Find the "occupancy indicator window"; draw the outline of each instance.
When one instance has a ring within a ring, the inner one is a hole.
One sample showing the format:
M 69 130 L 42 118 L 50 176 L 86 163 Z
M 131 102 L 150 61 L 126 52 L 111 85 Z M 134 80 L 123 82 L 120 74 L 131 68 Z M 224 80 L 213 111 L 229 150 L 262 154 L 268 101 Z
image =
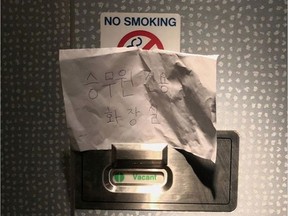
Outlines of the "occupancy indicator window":
M 155 185 L 164 184 L 165 182 L 165 175 L 163 172 L 159 171 L 142 171 L 136 170 L 138 171 L 128 170 L 114 170 L 112 173 L 111 179 L 113 184 L 116 185 Z

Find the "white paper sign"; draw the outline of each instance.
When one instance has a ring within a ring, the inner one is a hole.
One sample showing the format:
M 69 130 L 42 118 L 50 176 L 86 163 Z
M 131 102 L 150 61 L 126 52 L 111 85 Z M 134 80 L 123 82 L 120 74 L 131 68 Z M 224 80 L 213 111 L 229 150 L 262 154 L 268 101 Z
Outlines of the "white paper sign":
M 211 56 L 195 55 L 156 50 L 150 51 L 135 48 L 125 49 L 110 48 L 112 49 L 60 50 L 60 64 L 67 121 L 77 142 L 76 148 L 81 151 L 99 149 L 110 149 L 112 143 L 166 143 L 173 147 L 183 149 L 196 155 L 214 161 L 216 157 L 216 131 L 214 127 L 215 118 L 216 74 L 216 62 L 217 56 Z
M 149 50 L 154 48 L 161 49 L 170 50 L 180 52 L 180 30 L 181 24 L 180 19 L 180 15 L 176 14 L 154 13 L 115 13 L 105 12 L 107 13 L 102 13 L 100 18 L 101 22 L 101 47 L 136 47 Z

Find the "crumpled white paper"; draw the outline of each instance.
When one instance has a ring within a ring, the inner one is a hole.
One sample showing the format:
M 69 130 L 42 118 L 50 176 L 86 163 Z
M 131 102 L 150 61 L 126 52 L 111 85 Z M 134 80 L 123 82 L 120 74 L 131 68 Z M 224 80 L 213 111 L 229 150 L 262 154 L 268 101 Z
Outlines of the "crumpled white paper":
M 167 143 L 175 148 L 183 149 L 196 155 L 215 162 L 216 158 L 217 139 L 214 124 L 216 120 L 216 55 L 197 55 L 159 50 L 148 51 L 135 48 L 102 48 L 100 49 L 84 49 L 60 50 L 60 64 L 67 123 L 72 130 L 73 136 L 76 141 L 75 149 L 80 151 L 100 149 L 110 149 L 112 143 Z

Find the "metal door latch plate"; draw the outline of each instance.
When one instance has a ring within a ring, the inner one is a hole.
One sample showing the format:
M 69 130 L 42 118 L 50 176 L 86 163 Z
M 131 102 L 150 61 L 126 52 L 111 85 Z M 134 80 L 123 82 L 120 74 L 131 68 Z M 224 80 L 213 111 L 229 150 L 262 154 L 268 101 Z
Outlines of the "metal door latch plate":
M 71 162 L 72 166 L 72 185 L 75 208 L 86 209 L 120 209 L 191 211 L 231 211 L 235 209 L 237 204 L 238 167 L 239 147 L 239 137 L 234 131 L 217 131 L 217 153 L 216 164 L 180 150 L 169 147 L 165 144 L 113 144 L 111 150 L 98 150 L 82 152 L 72 152 Z

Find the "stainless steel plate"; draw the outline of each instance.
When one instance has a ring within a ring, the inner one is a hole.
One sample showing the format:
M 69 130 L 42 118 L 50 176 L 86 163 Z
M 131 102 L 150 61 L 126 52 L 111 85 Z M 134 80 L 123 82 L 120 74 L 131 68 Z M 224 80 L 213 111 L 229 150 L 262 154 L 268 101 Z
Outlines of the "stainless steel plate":
M 232 131 L 219 131 L 217 137 L 217 154 L 216 165 L 211 162 L 194 156 L 186 152 L 174 149 L 161 144 L 154 150 L 149 150 L 144 147 L 140 149 L 127 146 L 115 146 L 110 150 L 100 150 L 81 152 L 72 152 L 72 171 L 74 180 L 73 184 L 75 200 L 75 207 L 83 209 L 133 209 L 144 210 L 203 211 L 231 211 L 236 208 L 237 200 L 237 188 L 239 141 L 238 135 Z

